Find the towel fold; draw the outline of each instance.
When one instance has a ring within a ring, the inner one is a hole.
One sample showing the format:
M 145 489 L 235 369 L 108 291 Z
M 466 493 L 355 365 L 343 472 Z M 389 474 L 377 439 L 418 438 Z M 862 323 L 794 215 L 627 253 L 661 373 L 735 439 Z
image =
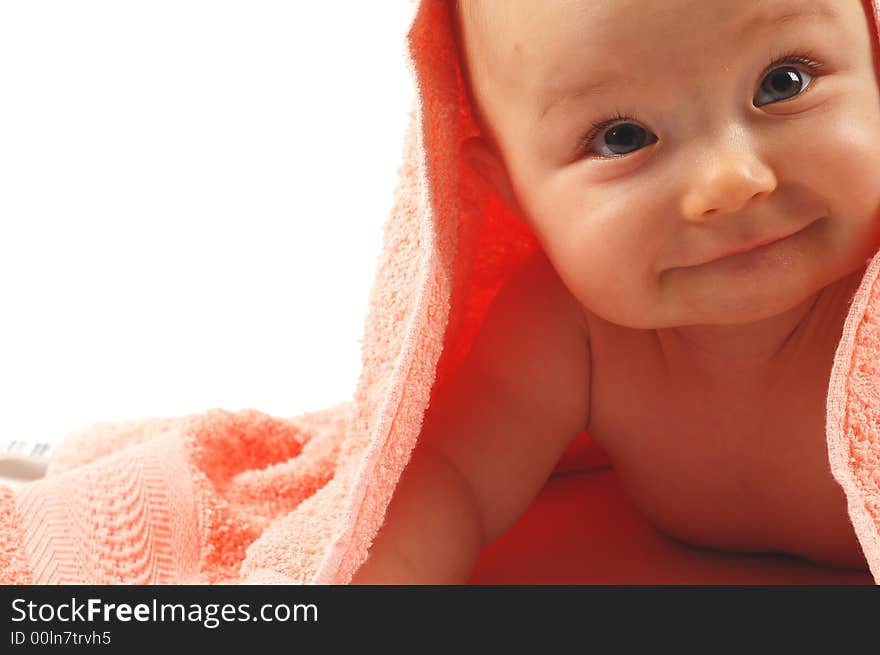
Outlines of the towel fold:
M 460 145 L 479 133 L 470 108 L 452 28 L 451 4 L 446 0 L 422 0 L 407 34 L 409 62 L 418 89 L 410 116 L 393 210 L 384 227 L 384 244 L 371 292 L 362 345 L 362 370 L 354 397 L 333 407 L 292 418 L 276 418 L 254 410 L 97 424 L 67 436 L 54 454 L 46 477 L 14 489 L 0 487 L 0 583 L 242 583 L 345 584 L 365 560 L 397 483 L 415 445 L 432 392 L 464 359 L 497 292 L 517 266 L 540 247 L 534 233 L 461 164 Z M 830 469 L 847 496 L 849 515 L 875 581 L 880 583 L 880 391 L 876 364 L 880 350 L 880 257 L 873 257 L 853 302 L 835 358 L 827 396 L 827 438 Z M 584 431 L 560 463 L 559 470 L 603 460 Z

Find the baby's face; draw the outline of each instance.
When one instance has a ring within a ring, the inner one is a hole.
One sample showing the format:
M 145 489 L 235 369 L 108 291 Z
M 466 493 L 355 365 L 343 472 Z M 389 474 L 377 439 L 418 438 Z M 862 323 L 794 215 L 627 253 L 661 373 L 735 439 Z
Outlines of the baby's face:
M 868 15 L 860 0 L 613 0 L 481 0 L 466 2 L 462 27 L 472 91 L 498 146 L 498 190 L 533 228 L 564 282 L 581 303 L 606 320 L 633 328 L 744 323 L 779 314 L 864 264 L 880 245 L 880 103 Z M 721 254 L 780 236 L 788 237 L 745 257 L 717 259 Z

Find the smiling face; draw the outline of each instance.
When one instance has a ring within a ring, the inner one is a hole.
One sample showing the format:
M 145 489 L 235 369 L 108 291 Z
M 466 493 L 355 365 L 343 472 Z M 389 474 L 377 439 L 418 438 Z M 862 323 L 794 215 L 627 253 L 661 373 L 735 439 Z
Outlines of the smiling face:
M 782 313 L 865 264 L 880 244 L 877 214 L 880 203 L 880 104 L 868 14 L 857 0 L 613 0 L 473 0 L 462 2 L 459 28 L 475 107 L 491 144 L 470 151 L 479 168 L 516 213 L 529 223 L 567 287 L 583 305 L 610 322 L 634 328 L 657 328 L 681 325 L 749 323 Z M 789 237 L 744 256 L 718 259 L 722 254 L 782 236 Z

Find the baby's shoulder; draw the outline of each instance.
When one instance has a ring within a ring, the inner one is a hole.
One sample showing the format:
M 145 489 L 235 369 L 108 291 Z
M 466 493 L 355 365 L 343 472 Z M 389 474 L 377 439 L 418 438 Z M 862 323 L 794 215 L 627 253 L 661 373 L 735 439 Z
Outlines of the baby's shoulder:
M 521 301 L 531 309 L 542 310 L 543 314 L 567 325 L 574 327 L 576 331 L 588 338 L 590 327 L 588 318 L 590 313 L 575 297 L 562 280 L 550 260 L 544 252 L 539 250 L 528 256 L 512 275 L 508 283 L 511 292 L 519 294 Z
M 589 399 L 589 339 L 586 320 L 577 302 L 561 280 L 546 255 L 539 251 L 525 259 L 505 282 L 495 298 L 476 338 L 470 358 L 474 365 L 508 392 L 512 402 L 531 409 L 535 416 L 561 415 L 582 416 L 586 412 Z
M 539 332 L 567 329 L 570 335 L 588 334 L 589 327 L 584 310 L 563 282 L 550 260 L 540 249 L 524 258 L 507 277 L 493 300 L 486 319 L 505 327 L 505 332 L 522 336 L 537 336 Z

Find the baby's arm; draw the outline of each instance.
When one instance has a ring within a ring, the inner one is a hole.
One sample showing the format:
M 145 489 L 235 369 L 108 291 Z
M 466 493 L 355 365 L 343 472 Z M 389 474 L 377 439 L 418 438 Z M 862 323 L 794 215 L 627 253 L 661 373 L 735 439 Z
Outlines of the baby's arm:
M 427 411 L 419 441 L 395 491 L 383 525 L 372 546 L 368 559 L 355 575 L 351 584 L 464 584 L 468 580 L 482 547 L 511 526 L 545 483 L 567 444 L 586 426 L 589 409 L 589 344 L 583 315 L 542 253 L 526 262 L 501 289 L 466 360 L 439 390 Z

